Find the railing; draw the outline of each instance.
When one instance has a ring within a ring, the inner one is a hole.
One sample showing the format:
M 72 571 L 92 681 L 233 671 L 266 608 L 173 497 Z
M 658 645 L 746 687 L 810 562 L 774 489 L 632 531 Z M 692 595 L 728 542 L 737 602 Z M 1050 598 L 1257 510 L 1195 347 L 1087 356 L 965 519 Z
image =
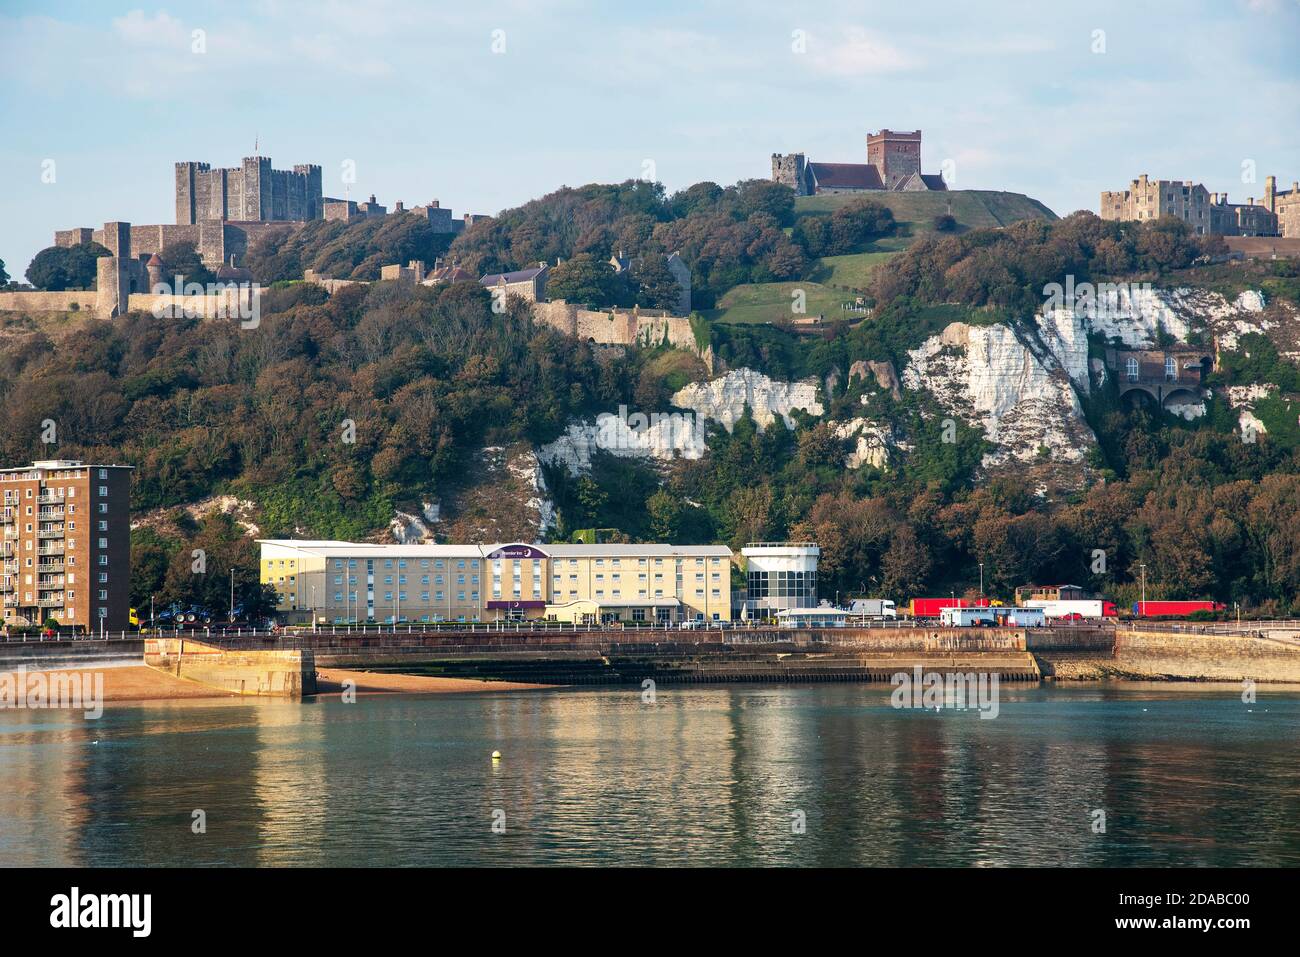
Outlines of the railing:
M 1238 622 L 1150 621 L 1139 619 L 1121 621 L 1119 625 L 1120 630 L 1132 631 L 1134 630 L 1180 632 L 1199 634 L 1244 634 L 1278 630 L 1294 630 L 1300 633 L 1300 619 L 1246 620 Z

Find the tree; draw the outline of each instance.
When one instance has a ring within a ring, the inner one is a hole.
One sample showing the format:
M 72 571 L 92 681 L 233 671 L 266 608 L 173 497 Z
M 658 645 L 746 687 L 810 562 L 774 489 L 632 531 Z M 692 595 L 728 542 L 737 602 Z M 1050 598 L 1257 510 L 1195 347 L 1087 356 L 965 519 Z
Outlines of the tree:
M 601 307 L 618 305 L 624 301 L 626 292 L 625 286 L 609 263 L 584 253 L 575 256 L 554 267 L 548 275 L 546 290 L 548 298 Z
M 955 232 L 957 225 L 957 221 L 951 214 L 945 213 L 934 217 L 932 225 L 934 230 L 941 233 L 948 233 Z
M 52 246 L 40 251 L 27 269 L 26 276 L 31 285 L 38 289 L 50 291 L 63 291 L 71 289 L 95 289 L 97 278 L 97 259 L 110 255 L 108 249 L 97 243 L 91 242 L 67 247 Z
M 4 285 L 9 282 L 10 278 L 5 268 L 5 264 L 3 260 L 0 260 L 0 285 Z
M 634 272 L 636 287 L 635 298 L 637 304 L 643 307 L 676 311 L 682 290 L 668 265 L 666 257 L 661 254 L 649 254 L 638 260 Z
M 654 540 L 661 542 L 675 542 L 679 540 L 684 509 L 680 498 L 663 489 L 659 489 L 646 501 L 646 509 L 649 519 L 649 530 Z
M 163 281 L 169 284 L 175 283 L 175 276 L 182 276 L 183 284 L 196 283 L 204 285 L 215 282 L 216 278 L 215 274 L 205 266 L 194 244 L 189 242 L 179 242 L 164 247 L 158 255 L 164 262 Z

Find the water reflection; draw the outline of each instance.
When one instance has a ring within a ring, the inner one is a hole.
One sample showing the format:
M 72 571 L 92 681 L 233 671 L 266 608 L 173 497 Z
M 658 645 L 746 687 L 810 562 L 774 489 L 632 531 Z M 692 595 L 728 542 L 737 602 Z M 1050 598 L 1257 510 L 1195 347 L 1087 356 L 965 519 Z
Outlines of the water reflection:
M 640 688 L 427 697 L 362 696 L 356 703 L 186 702 L 113 707 L 98 722 L 59 712 L 0 712 L 0 863 L 8 865 L 401 865 L 444 864 L 797 865 L 1247 865 L 1300 863 L 1300 694 L 1264 692 L 1256 705 L 1242 705 L 1237 688 L 1148 686 L 1006 687 L 996 720 L 980 720 L 975 712 L 894 710 L 886 689 L 862 685 L 691 687 L 660 686 L 654 702 L 644 702 Z M 207 833 L 194 833 L 194 810 L 205 812 Z M 1105 813 L 1106 833 L 1094 833 L 1095 812 Z

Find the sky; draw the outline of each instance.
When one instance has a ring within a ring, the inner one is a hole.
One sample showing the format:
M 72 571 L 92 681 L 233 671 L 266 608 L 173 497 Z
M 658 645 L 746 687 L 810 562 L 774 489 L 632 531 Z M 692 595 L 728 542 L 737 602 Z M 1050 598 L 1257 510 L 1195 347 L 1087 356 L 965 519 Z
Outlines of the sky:
M 770 154 L 796 151 L 822 162 L 865 162 L 865 133 L 881 128 L 923 131 L 923 170 L 949 174 L 955 187 L 1028 193 L 1061 214 L 1097 206 L 1100 190 L 1121 188 L 1138 175 L 1199 181 L 1236 201 L 1259 195 L 1270 173 L 1286 186 L 1300 178 L 1300 0 L 1191 0 L 1143 2 L 770 2 L 766 0 L 611 3 L 547 0 L 417 3 L 398 0 L 272 0 L 147 6 L 0 0 L 0 258 L 16 278 L 57 230 L 121 219 L 137 224 L 174 222 L 174 163 L 185 159 L 232 167 L 256 149 L 281 169 L 308 162 L 322 165 L 325 195 L 344 196 L 343 170 L 356 169 L 350 197 L 416 205 L 437 198 L 456 213 L 494 213 L 567 185 L 652 177 L 673 191 L 707 179 L 721 184 L 770 175 Z

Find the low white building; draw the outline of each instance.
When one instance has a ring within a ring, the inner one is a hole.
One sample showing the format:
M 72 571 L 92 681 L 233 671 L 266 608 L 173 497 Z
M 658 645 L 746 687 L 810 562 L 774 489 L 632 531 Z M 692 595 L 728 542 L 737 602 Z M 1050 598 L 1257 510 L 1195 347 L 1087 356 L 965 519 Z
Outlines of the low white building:
M 784 609 L 817 607 L 817 571 L 820 549 L 814 542 L 761 542 L 747 544 L 741 551 L 746 567 L 746 592 L 740 611 L 743 617 L 770 617 Z

